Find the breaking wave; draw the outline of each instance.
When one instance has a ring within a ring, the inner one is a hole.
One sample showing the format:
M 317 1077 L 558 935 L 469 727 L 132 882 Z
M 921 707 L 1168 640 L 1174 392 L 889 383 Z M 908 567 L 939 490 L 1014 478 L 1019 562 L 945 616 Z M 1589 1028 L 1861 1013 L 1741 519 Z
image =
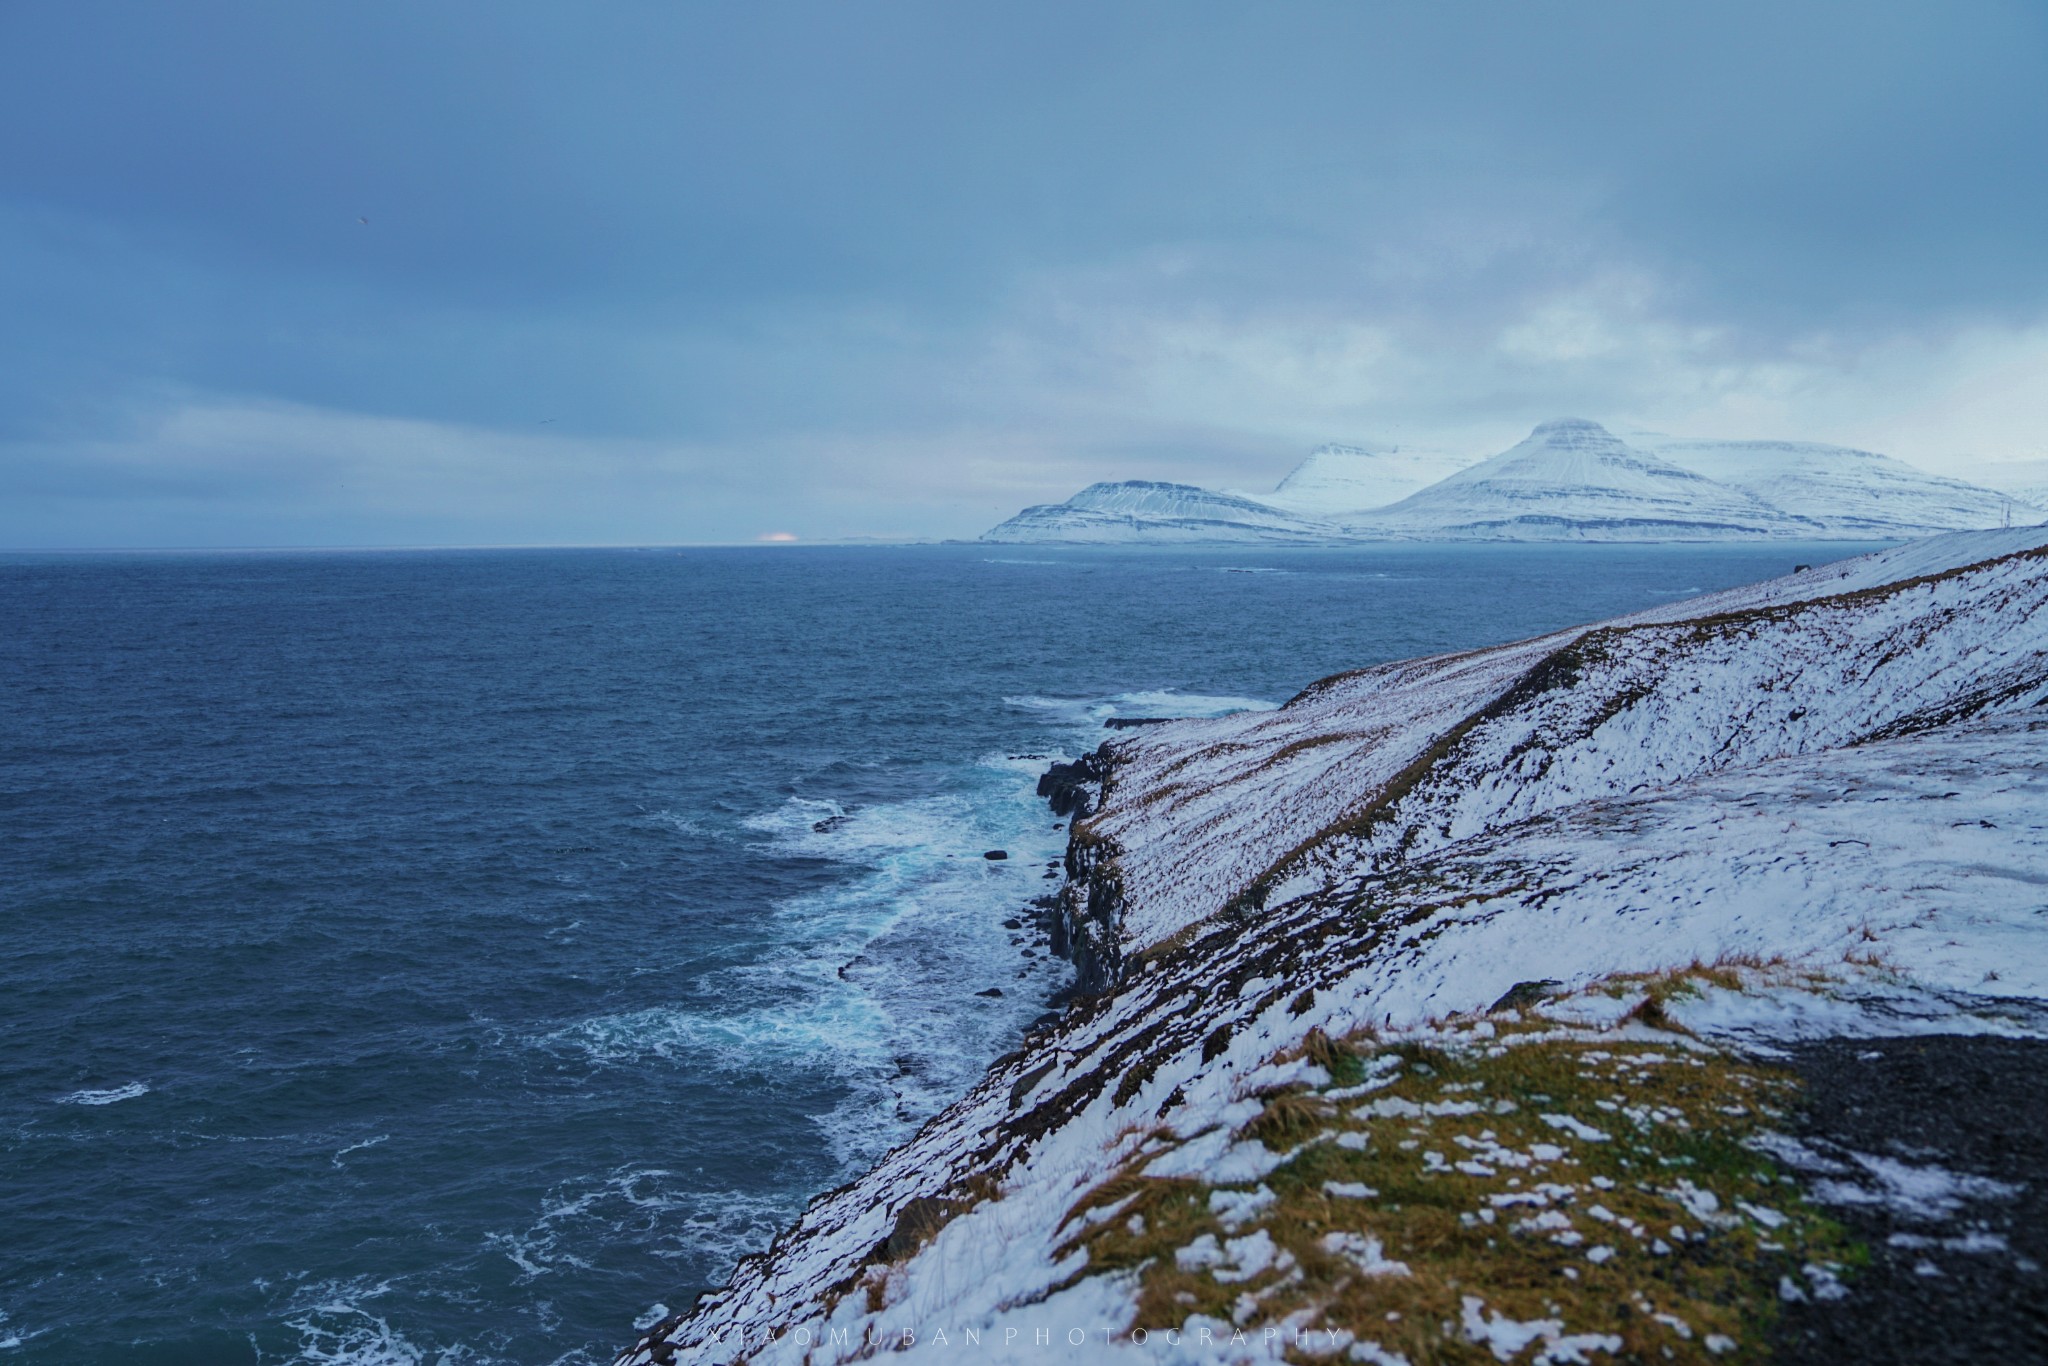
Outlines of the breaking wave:
M 105 1106 L 136 1098 L 149 1093 L 151 1089 L 147 1084 L 137 1081 L 116 1088 L 96 1090 L 80 1090 L 58 1098 L 55 1103 L 88 1106 Z

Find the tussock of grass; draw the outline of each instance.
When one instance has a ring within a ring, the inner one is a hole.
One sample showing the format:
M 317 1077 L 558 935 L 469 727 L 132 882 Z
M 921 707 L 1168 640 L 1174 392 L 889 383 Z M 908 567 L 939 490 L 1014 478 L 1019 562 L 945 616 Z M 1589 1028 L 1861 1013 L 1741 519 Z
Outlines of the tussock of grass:
M 1301 1055 L 1328 1073 L 1334 1085 L 1339 1087 L 1357 1084 L 1364 1075 L 1363 1061 L 1358 1050 L 1350 1044 L 1333 1039 L 1320 1027 L 1311 1029 L 1305 1037 L 1301 1046 Z
M 1286 1150 L 1320 1132 L 1333 1116 L 1333 1108 L 1311 1093 L 1299 1090 L 1286 1091 L 1263 1097 L 1264 1109 L 1240 1130 L 1239 1137 L 1254 1139 L 1273 1149 Z
M 1143 1158 L 1076 1205 L 1067 1246 L 1086 1246 L 1090 1271 L 1136 1272 L 1139 1312 L 1132 1327 L 1161 1331 L 1201 1314 L 1251 1330 L 1281 1323 L 1342 1331 L 1416 1364 L 1555 1359 L 1636 1360 L 1695 1362 L 1755 1359 L 1780 1299 L 1781 1277 L 1810 1288 L 1857 1261 L 1857 1249 L 1747 1142 L 1797 1097 L 1792 1073 L 1708 1049 L 1682 1034 L 1646 1038 L 1640 1027 L 1605 1035 L 1513 1011 L 1449 1026 L 1424 1041 L 1309 1035 L 1297 1049 L 1331 1076 L 1323 1088 L 1291 1087 L 1260 1096 L 1264 1108 L 1237 1135 L 1291 1156 L 1262 1182 L 1272 1199 L 1228 1223 L 1236 1198 L 1189 1178 L 1148 1178 Z M 1740 986 L 1736 964 L 1612 983 L 1642 997 L 1635 1023 L 1668 1021 L 1664 1003 L 1701 985 Z M 1489 1326 L 1500 1320 L 1549 1326 L 1504 1357 Z

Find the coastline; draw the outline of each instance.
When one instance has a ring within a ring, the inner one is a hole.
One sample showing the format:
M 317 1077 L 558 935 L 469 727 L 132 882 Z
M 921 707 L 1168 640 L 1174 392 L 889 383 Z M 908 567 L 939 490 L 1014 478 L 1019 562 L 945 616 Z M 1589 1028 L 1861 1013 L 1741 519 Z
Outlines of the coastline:
M 1761 827 L 1774 818 L 1859 828 L 1871 810 L 1836 810 L 1811 794 L 1854 765 L 1873 786 L 1996 769 L 1992 755 L 2041 751 L 2026 710 L 2048 683 L 2037 635 L 2046 533 L 2031 530 L 1947 537 L 1514 645 L 1340 675 L 1311 686 L 1280 712 L 1143 728 L 1040 780 L 1040 792 L 1073 816 L 1052 931 L 1082 990 L 1057 1021 L 1035 1026 L 978 1086 L 865 1176 L 823 1197 L 721 1290 L 653 1328 L 620 1362 L 851 1355 L 948 1322 L 989 1350 L 1023 1348 L 1001 1334 L 1058 1310 L 1090 1324 L 1073 1350 L 1127 1348 L 1136 1273 L 1088 1275 L 1088 1250 L 1060 1238 L 1094 1184 L 1164 1174 L 1189 1149 L 1220 1146 L 1200 1169 L 1225 1207 L 1254 1196 L 1290 1156 L 1246 1133 L 1282 1096 L 1332 1093 L 1337 1070 L 1299 1052 L 1308 1037 L 1343 1040 L 1346 1058 L 1501 1029 L 1656 1032 L 1663 1043 L 1751 1059 L 1800 1034 L 1970 1031 L 2026 1037 L 2039 1027 L 1997 1003 L 2040 999 L 2048 961 L 2011 916 L 1991 957 L 2022 947 L 2020 980 L 1970 994 L 1912 925 L 1846 928 L 1843 897 L 1814 890 L 1847 844 L 1876 859 L 1867 837 L 1807 846 Z M 1804 922 L 1722 915 L 1711 881 L 1764 850 L 1803 864 Z M 1690 881 L 1633 851 L 1660 848 L 1675 866 L 1710 812 L 1722 813 L 1719 846 L 1694 850 Z M 1664 996 L 1627 975 L 1681 969 L 1691 960 L 1723 974 Z M 1944 790 L 1954 812 L 2007 812 L 2016 789 Z M 1682 909 L 1631 928 L 1626 905 L 1654 885 Z M 1590 906 L 1560 942 L 1556 887 Z M 1228 1261 L 1209 1263 L 1212 1282 L 1272 1278 Z M 1483 1309 L 1456 1340 L 1483 1344 L 1500 1312 Z M 1286 1333 L 1240 1344 L 1246 1360 L 1288 1348 Z M 1341 770 L 1350 787 L 1325 801 L 1302 799 Z M 1904 858 L 1923 832 L 1911 824 L 1890 836 Z M 1744 790 L 1762 782 L 1779 796 L 1744 809 Z

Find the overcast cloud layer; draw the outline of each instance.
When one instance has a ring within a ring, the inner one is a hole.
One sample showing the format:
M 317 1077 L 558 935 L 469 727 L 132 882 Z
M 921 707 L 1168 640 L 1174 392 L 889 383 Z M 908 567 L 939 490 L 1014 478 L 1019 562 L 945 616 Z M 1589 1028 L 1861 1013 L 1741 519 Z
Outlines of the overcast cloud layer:
M 0 7 L 0 546 L 645 542 L 973 534 L 1030 502 L 1059 500 L 1093 478 L 1150 477 L 1265 489 L 1320 441 L 1408 441 L 1488 455 L 1561 413 L 1693 434 L 1840 440 L 1969 477 L 2048 458 L 2048 14 L 2041 4 L 995 4 L 26 3 Z

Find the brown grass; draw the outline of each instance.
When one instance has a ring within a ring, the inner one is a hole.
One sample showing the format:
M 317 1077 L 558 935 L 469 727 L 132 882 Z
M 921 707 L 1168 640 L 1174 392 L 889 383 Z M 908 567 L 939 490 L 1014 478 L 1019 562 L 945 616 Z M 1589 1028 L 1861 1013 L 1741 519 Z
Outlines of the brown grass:
M 1358 1076 L 1368 1056 L 1389 1084 L 1342 1102 L 1298 1085 L 1261 1095 L 1262 1109 L 1238 1135 L 1292 1155 L 1265 1180 L 1276 1199 L 1237 1229 L 1223 1227 L 1202 1182 L 1146 1177 L 1143 1158 L 1081 1200 L 1070 1215 L 1068 1248 L 1086 1247 L 1090 1274 L 1119 1269 L 1138 1273 L 1138 1328 L 1174 1328 L 1196 1313 L 1255 1326 L 1301 1314 L 1318 1327 L 1343 1329 L 1419 1363 L 1495 1362 L 1464 1330 L 1468 1296 L 1483 1301 L 1483 1316 L 1562 1321 L 1566 1334 L 1606 1334 L 1622 1343 L 1617 1359 L 1691 1362 L 1756 1360 L 1778 1303 L 1777 1281 L 1812 1262 L 1850 1268 L 1859 1251 L 1746 1141 L 1798 1098 L 1792 1073 L 1706 1049 L 1680 1034 L 1665 1045 L 1588 1035 L 1520 1041 L 1556 1025 L 1506 1011 L 1490 1020 L 1493 1037 L 1454 1021 L 1436 1043 L 1311 1034 L 1290 1055 L 1311 1057 L 1333 1075 Z M 1244 1281 L 1221 1280 L 1209 1266 L 1182 1264 L 1175 1255 L 1206 1233 L 1224 1244 L 1264 1232 L 1288 1259 Z M 1665 1002 L 1702 986 L 1740 984 L 1737 963 L 1616 981 L 1616 988 L 1644 994 L 1637 1018 L 1668 1021 Z M 1334 1238 L 1371 1239 L 1409 1274 L 1368 1274 Z M 1377 1191 L 1369 1200 L 1329 1194 L 1325 1183 Z M 1334 1141 L 1346 1132 L 1364 1136 L 1360 1147 Z M 1738 1201 L 1780 1216 L 1747 1214 Z

